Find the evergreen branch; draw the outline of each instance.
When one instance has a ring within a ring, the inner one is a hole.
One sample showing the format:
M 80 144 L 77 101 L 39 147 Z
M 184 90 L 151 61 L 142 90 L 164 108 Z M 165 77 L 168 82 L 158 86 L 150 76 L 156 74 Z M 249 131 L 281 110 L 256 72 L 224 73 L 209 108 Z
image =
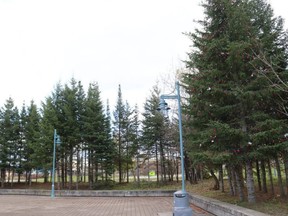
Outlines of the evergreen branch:
M 258 60 L 259 60 L 266 65 L 275 76 L 278 81 L 284 86 L 284 89 L 281 85 L 277 84 L 267 76 L 263 70 L 256 68 L 251 62 L 251 64 L 254 68 L 255 69 L 263 75 L 272 85 L 272 86 L 277 88 L 282 91 L 287 92 L 288 92 L 288 85 L 283 81 L 275 70 L 273 64 L 273 63 L 268 60 L 267 59 L 263 53 L 264 52 L 260 52 L 260 54 L 256 54 L 254 50 L 252 50 L 252 51 Z M 276 67 L 278 67 L 277 65 Z

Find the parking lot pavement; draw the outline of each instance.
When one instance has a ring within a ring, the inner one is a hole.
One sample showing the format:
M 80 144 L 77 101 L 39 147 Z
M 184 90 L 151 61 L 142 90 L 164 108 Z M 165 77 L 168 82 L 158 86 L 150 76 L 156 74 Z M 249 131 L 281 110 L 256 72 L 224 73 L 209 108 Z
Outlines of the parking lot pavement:
M 173 204 L 173 197 L 59 197 L 52 199 L 46 196 L 35 196 L 13 195 L 0 195 L 0 215 L 3 216 L 52 216 L 118 216 L 172 216 Z M 192 205 L 193 212 L 193 216 L 210 216 L 212 215 Z

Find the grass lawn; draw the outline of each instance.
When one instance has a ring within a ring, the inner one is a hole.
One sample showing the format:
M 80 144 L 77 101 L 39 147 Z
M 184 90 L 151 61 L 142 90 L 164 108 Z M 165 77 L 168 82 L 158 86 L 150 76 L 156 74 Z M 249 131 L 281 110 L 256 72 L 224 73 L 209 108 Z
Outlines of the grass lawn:
M 225 182 L 225 192 L 218 191 L 212 190 L 214 181 L 210 179 L 199 183 L 195 185 L 187 185 L 187 191 L 196 194 L 203 196 L 208 197 L 229 203 L 252 209 L 258 211 L 275 216 L 288 216 L 288 198 L 282 199 L 277 193 L 278 191 L 276 186 L 274 186 L 276 197 L 273 197 L 271 193 L 264 194 L 263 192 L 259 191 L 257 187 L 255 187 L 256 193 L 256 198 L 257 202 L 254 204 L 250 204 L 245 201 L 240 203 L 238 197 L 234 197 L 230 196 L 229 191 L 229 187 L 227 182 Z M 269 185 L 268 187 L 268 193 L 269 191 Z

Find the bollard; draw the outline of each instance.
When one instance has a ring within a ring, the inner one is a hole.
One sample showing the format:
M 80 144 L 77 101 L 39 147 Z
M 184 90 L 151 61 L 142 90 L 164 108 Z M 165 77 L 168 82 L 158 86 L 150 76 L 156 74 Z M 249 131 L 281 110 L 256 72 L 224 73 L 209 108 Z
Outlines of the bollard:
M 190 204 L 189 200 L 189 196 L 187 192 L 180 191 L 176 191 L 174 194 L 174 201 L 173 216 L 192 216 L 193 213 L 192 210 L 189 205 Z

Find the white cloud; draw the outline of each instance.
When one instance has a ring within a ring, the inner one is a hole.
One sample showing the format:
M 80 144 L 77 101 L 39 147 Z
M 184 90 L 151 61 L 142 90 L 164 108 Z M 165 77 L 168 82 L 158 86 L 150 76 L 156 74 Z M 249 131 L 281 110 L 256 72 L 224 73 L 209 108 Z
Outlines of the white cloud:
M 193 20 L 202 16 L 202 10 L 199 6 L 200 0 L 124 0 L 120 1 L 114 0 L 97 1 L 93 0 L 0 0 L 0 69 L 1 73 L 0 98 L 0 107 L 10 95 L 14 99 L 17 105 L 21 105 L 24 100 L 28 103 L 32 98 L 38 103 L 51 93 L 55 84 L 61 79 L 64 84 L 73 76 L 84 83 L 85 87 L 92 81 L 98 81 L 104 102 L 108 97 L 112 105 L 117 97 L 118 84 L 121 84 L 124 98 L 133 106 L 136 102 L 141 107 L 160 74 L 170 72 L 173 65 L 177 65 L 185 58 L 191 42 L 182 32 L 193 31 L 195 27 Z M 275 12 L 281 11 L 282 15 L 286 15 L 286 11 L 281 10 L 283 3 Z M 278 0 L 273 0 L 272 7 L 282 3 Z

